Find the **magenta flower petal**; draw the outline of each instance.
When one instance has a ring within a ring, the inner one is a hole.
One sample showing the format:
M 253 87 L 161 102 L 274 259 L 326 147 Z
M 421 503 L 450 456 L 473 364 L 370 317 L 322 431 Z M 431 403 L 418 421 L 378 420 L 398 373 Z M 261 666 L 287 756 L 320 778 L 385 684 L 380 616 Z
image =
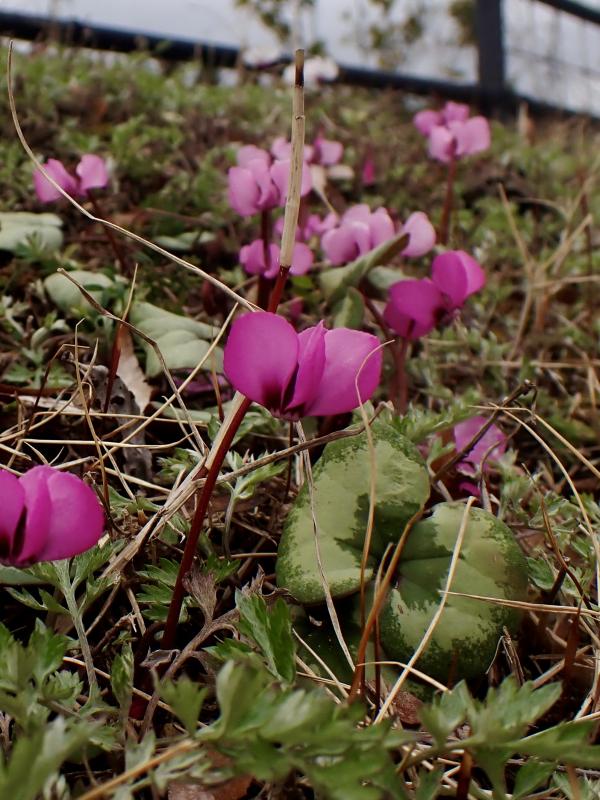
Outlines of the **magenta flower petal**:
M 326 231 L 321 240 L 321 245 L 327 260 L 336 266 L 352 261 L 360 254 L 354 233 L 354 231 L 348 226 Z
M 456 144 L 454 135 L 444 126 L 434 126 L 429 136 L 429 153 L 431 157 L 444 163 L 448 163 L 455 153 Z
M 258 239 L 247 245 L 242 247 L 240 251 L 239 258 L 240 263 L 248 274 L 264 274 L 270 277 L 267 273 L 271 272 L 274 268 L 276 273 L 279 262 L 279 247 L 275 244 L 269 244 L 269 263 L 268 268 L 265 259 L 265 253 L 264 244 L 262 239 Z
M 280 201 L 280 195 L 277 185 L 272 181 L 271 168 L 261 160 L 257 160 L 250 161 L 248 167 L 254 179 L 259 190 L 259 197 L 257 203 L 258 209 L 261 211 L 276 207 Z
M 242 216 L 251 216 L 259 211 L 258 204 L 260 193 L 259 188 L 252 174 L 248 169 L 240 167 L 231 167 L 228 171 L 228 198 L 230 206 L 238 213 Z
M 340 221 L 339 217 L 336 213 L 332 211 L 327 214 L 321 221 L 317 232 L 321 234 L 334 229 L 338 225 Z
M 348 209 L 343 215 L 341 219 L 341 225 L 352 222 L 361 222 L 368 225 L 372 215 L 372 212 L 367 204 L 356 204 Z
M 280 412 L 287 388 L 297 369 L 299 346 L 298 337 L 292 326 L 280 316 L 269 312 L 253 312 L 240 317 L 233 323 L 224 352 L 224 374 L 236 390 L 272 411 Z
M 48 475 L 52 473 L 53 469 L 47 466 L 39 466 L 31 469 L 18 479 L 25 493 L 26 519 L 23 540 L 19 553 L 15 553 L 16 563 L 25 564 L 44 560 L 43 553 L 47 545 L 53 511 L 50 496 L 47 485 Z
M 323 232 L 323 227 L 324 221 L 322 221 L 318 214 L 309 214 L 299 229 L 300 234 L 299 239 L 306 241 L 310 240 L 313 235 L 317 235 Z
M 282 136 L 276 138 L 273 142 L 270 151 L 273 157 L 278 160 L 289 160 L 291 157 L 291 142 Z
M 271 157 L 267 151 L 254 145 L 247 145 L 238 149 L 236 155 L 236 159 L 238 166 L 248 168 L 251 162 L 258 160 L 268 167 L 271 162 Z
M 409 242 L 401 254 L 410 257 L 419 257 L 427 253 L 433 248 L 436 238 L 436 232 L 427 215 L 423 212 L 415 212 L 408 217 L 402 228 L 402 232 L 409 235 Z
M 60 472 L 49 467 L 39 467 L 34 469 L 47 470 L 47 486 L 52 512 L 50 518 L 50 523 L 45 545 L 40 555 L 41 560 L 57 560 L 72 557 L 93 547 L 101 537 L 104 529 L 104 513 L 93 490 L 78 477 L 67 472 Z
M 14 540 L 18 525 L 25 508 L 25 492 L 17 477 L 5 470 L 0 470 L 0 506 L 2 510 L 0 514 L 0 561 L 8 558 L 13 549 Z
M 384 320 L 395 333 L 404 338 L 415 340 L 429 333 L 436 325 L 440 315 L 444 309 L 443 297 L 436 285 L 427 279 L 417 279 L 400 281 L 389 288 L 389 301 L 384 312 Z
M 306 415 L 328 415 L 344 413 L 352 410 L 370 398 L 379 384 L 382 361 L 382 354 L 377 337 L 370 334 L 345 328 L 338 328 L 325 332 L 325 366 L 316 397 L 305 409 Z M 356 382 L 358 374 L 358 385 L 360 400 L 357 395 Z
M 0 524 L 0 540 L 3 546 L 0 561 L 18 566 L 26 566 L 31 563 L 69 558 L 88 549 L 98 542 L 104 528 L 104 514 L 94 492 L 75 475 L 60 472 L 50 466 L 37 466 L 17 479 L 0 470 L 0 494 L 3 520 Z M 18 527 L 23 513 L 25 514 L 23 528 Z
M 281 160 L 273 163 L 270 169 L 270 175 L 271 179 L 277 188 L 279 193 L 279 204 L 283 205 L 287 196 L 289 177 L 290 164 L 289 160 Z M 312 178 L 309 166 L 304 162 L 302 167 L 301 196 L 304 196 L 310 192 L 312 188 Z
M 314 153 L 313 160 L 325 166 L 329 166 L 337 164 L 341 160 L 343 153 L 343 146 L 341 142 L 326 139 L 322 137 L 317 137 L 314 142 Z
M 298 366 L 292 398 L 286 403 L 285 414 L 292 414 L 297 413 L 299 417 L 304 415 L 304 405 L 314 399 L 319 387 L 325 365 L 325 338 L 327 333 L 322 322 L 316 326 L 306 329 L 298 335 L 299 348 L 298 355 Z
M 479 263 L 464 251 L 449 251 L 434 257 L 431 270 L 432 280 L 447 299 L 447 306 L 451 309 L 460 309 L 468 297 L 482 288 L 485 284 L 485 274 Z
M 80 179 L 80 190 L 83 194 L 87 193 L 90 189 L 99 188 L 103 188 L 107 186 L 109 179 L 106 163 L 101 157 L 93 154 L 84 154 L 76 168 L 76 172 Z
M 461 462 L 457 465 L 457 469 L 465 475 L 474 475 L 484 472 L 487 464 L 498 460 L 507 449 L 507 438 L 497 425 L 492 424 L 486 432 L 471 450 L 466 454 Z M 487 420 L 482 416 L 476 416 L 458 423 L 454 428 L 454 435 L 456 450 L 461 451 L 483 427 Z
M 60 160 L 50 158 L 44 165 L 45 170 L 56 182 L 61 188 L 71 196 L 75 196 L 79 194 L 79 188 L 76 180 L 66 169 Z M 52 185 L 40 171 L 36 169 L 33 175 L 34 186 L 38 199 L 42 202 L 50 202 L 58 200 L 62 197 L 61 193 Z
M 284 137 L 277 137 L 273 142 L 270 152 L 276 160 L 284 160 L 289 161 L 291 158 L 292 147 L 291 142 Z M 303 158 L 305 162 L 310 162 L 313 160 L 314 148 L 310 145 L 305 144 L 303 151 Z
M 378 208 L 370 217 L 368 224 L 370 235 L 370 249 L 376 247 L 392 238 L 395 233 L 394 225 L 392 220 L 385 208 Z
M 487 119 L 482 116 L 477 116 L 467 120 L 463 123 L 457 124 L 455 129 L 451 128 L 456 140 L 456 154 L 458 157 L 477 153 L 485 150 L 489 148 L 491 143 L 491 136 L 490 127 Z
M 353 222 L 346 226 L 353 237 L 359 256 L 369 252 L 373 247 L 371 230 L 368 223 L 358 222 Z
M 429 136 L 433 127 L 443 124 L 443 118 L 441 113 L 433 110 L 424 110 L 417 113 L 413 118 L 413 123 L 419 132 L 425 136 Z
M 455 121 L 464 122 L 469 118 L 470 110 L 468 105 L 454 102 L 449 100 L 445 105 L 441 113 L 441 117 L 443 118 L 443 122 L 447 124 Z
M 291 275 L 302 275 L 307 273 L 312 267 L 314 260 L 313 254 L 310 248 L 305 244 L 300 242 L 296 242 L 293 249 L 292 260 L 292 265 L 290 271 Z

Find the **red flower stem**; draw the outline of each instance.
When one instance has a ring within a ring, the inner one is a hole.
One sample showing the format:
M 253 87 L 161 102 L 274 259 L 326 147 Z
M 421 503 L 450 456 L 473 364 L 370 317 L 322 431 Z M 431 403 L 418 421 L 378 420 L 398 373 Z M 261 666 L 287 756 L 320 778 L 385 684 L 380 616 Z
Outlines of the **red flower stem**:
M 261 237 L 263 245 L 263 256 L 267 272 L 271 266 L 270 259 L 271 230 L 272 232 L 270 209 L 266 209 L 261 212 L 260 222 L 261 220 Z
M 446 193 L 438 235 L 440 244 L 447 245 L 449 236 L 450 221 L 453 207 L 454 191 L 454 182 L 456 174 L 456 168 L 457 162 L 455 157 L 452 155 L 448 165 L 446 189 Z
M 267 310 L 270 312 L 275 312 L 280 302 L 289 271 L 290 267 L 286 267 L 281 263 L 277 278 L 269 299 Z
M 392 385 L 392 397 L 395 409 L 400 414 L 405 414 L 407 409 L 408 401 L 408 385 L 406 367 L 406 358 L 409 342 L 408 338 L 401 338 L 393 344 L 393 349 L 395 364 L 395 370 Z
M 274 283 L 272 279 L 267 278 L 262 274 L 258 276 L 258 290 L 256 304 L 262 309 L 267 310 L 270 294 Z
M 245 397 L 234 415 L 230 420 L 213 458 L 198 500 L 187 538 L 170 605 L 166 624 L 161 643 L 162 649 L 172 649 L 174 645 L 176 632 L 184 597 L 184 579 L 191 568 L 211 496 L 224 460 L 236 433 L 252 401 Z
M 221 467 L 238 429 L 252 401 L 237 394 L 239 402 L 232 414 L 222 425 L 205 466 L 206 477 L 198 498 L 171 600 L 161 644 L 162 649 L 173 649 L 175 642 L 177 629 L 184 596 L 184 579 L 191 568 L 210 501 Z M 276 312 L 289 270 L 297 223 L 300 198 L 304 140 L 303 68 L 304 62 L 304 50 L 297 50 L 295 54 L 296 74 L 293 102 L 292 121 L 292 153 L 288 197 L 286 202 L 279 274 L 269 301 L 268 311 Z
M 120 267 L 121 274 L 125 276 L 130 275 L 129 263 L 121 244 L 116 238 L 109 227 L 103 226 L 103 230 Z M 95 215 L 99 218 L 104 219 L 108 219 L 107 215 L 103 214 L 103 210 L 100 203 L 93 190 L 90 190 L 87 194 L 87 198 L 92 206 Z

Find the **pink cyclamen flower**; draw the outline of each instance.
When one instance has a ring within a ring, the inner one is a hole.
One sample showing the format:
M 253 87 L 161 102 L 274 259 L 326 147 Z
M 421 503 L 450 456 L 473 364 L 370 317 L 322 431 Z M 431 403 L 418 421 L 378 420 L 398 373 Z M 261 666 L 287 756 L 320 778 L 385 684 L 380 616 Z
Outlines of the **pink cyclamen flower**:
M 430 280 L 424 279 L 404 280 L 392 285 L 389 291 L 389 300 L 384 311 L 384 319 L 387 325 L 398 335 L 405 339 L 414 340 L 426 335 L 434 329 L 444 314 L 444 307 L 442 294 L 436 285 Z
M 269 265 L 265 261 L 265 250 L 263 240 L 259 239 L 241 248 L 239 258 L 241 264 L 248 274 L 260 274 L 267 278 L 273 278 L 277 276 L 279 269 L 280 247 L 273 243 L 269 245 L 268 255 Z M 304 275 L 311 269 L 314 259 L 312 252 L 306 244 L 300 242 L 296 242 L 293 249 L 290 275 Z
M 395 236 L 395 225 L 386 209 L 381 207 L 372 213 L 367 204 L 359 204 L 347 210 L 342 216 L 337 227 L 327 231 L 322 238 L 322 248 L 329 261 L 335 266 L 350 262 Z M 435 242 L 435 231 L 426 215 L 422 212 L 416 212 L 410 216 L 400 231 L 409 234 L 409 242 L 401 254 L 408 256 L 419 256 L 429 251 Z
M 440 111 L 430 110 L 423 110 L 414 115 L 413 121 L 414 125 L 423 135 L 428 136 L 430 135 L 434 127 L 447 125 L 451 122 L 464 122 L 469 118 L 470 110 L 468 105 L 456 103 L 452 101 L 448 101 Z
M 507 446 L 507 438 L 498 426 L 492 424 L 469 452 L 465 454 L 461 461 L 457 465 L 457 470 L 463 474 L 471 476 L 485 473 L 488 463 L 497 461 L 505 453 Z M 454 438 L 456 450 L 461 451 L 486 424 L 487 420 L 484 416 L 476 416 L 458 423 L 454 428 Z
M 461 308 L 469 296 L 483 288 L 486 280 L 484 271 L 477 261 L 465 252 L 466 251 L 449 251 L 436 256 L 433 261 L 431 278 L 444 297 L 444 304 L 448 311 L 452 311 Z
M 322 322 L 297 334 L 293 327 L 282 317 L 268 312 L 254 312 L 240 317 L 234 322 L 224 352 L 224 373 L 235 389 L 266 408 L 275 416 L 290 420 L 298 420 L 304 416 L 341 414 L 350 411 L 370 398 L 379 383 L 382 359 L 378 338 L 370 334 L 345 328 L 326 330 Z
M 427 334 L 441 322 L 458 310 L 462 308 L 467 298 L 485 286 L 485 273 L 477 261 L 463 251 L 449 251 L 434 257 L 431 278 L 400 281 L 389 288 L 389 300 L 384 312 L 384 320 L 393 331 L 404 338 L 415 340 Z
M 271 155 L 265 150 L 250 145 L 240 148 L 237 154 L 238 165 L 228 170 L 228 197 L 231 207 L 242 216 L 250 216 L 283 205 L 286 200 L 289 177 L 289 161 L 285 160 L 272 162 Z M 307 166 L 303 165 L 301 196 L 305 195 L 313 188 L 310 172 Z
M 62 472 L 49 466 L 37 466 L 18 478 L 6 470 L 0 470 L 0 562 L 19 567 L 42 561 L 51 561 L 72 557 L 94 546 L 100 538 L 104 529 L 104 515 L 99 502 L 91 488 L 73 474 Z
M 414 126 L 429 140 L 429 154 L 437 160 L 447 163 L 453 159 L 483 151 L 489 148 L 491 141 L 491 135 L 488 120 L 482 116 L 469 117 L 469 106 L 462 104 L 448 102 L 441 111 L 425 110 L 417 113 L 413 119 Z
M 75 169 L 77 177 L 72 176 L 59 160 L 50 158 L 43 166 L 46 171 L 62 189 L 70 195 L 76 197 L 85 197 L 92 188 L 104 188 L 108 184 L 109 178 L 106 162 L 99 156 L 92 154 L 84 154 Z M 54 202 L 63 196 L 50 181 L 44 176 L 40 170 L 36 169 L 33 174 L 34 187 L 38 198 L 41 202 Z
M 291 142 L 283 136 L 280 136 L 275 139 L 271 145 L 270 152 L 274 159 L 279 160 L 291 160 L 292 148 Z M 312 145 L 305 144 L 303 150 L 303 158 L 305 162 L 311 163 L 313 158 L 314 149 Z
M 317 214 L 300 215 L 296 231 L 295 237 L 297 241 L 308 242 L 314 235 L 319 236 L 336 226 L 339 220 L 338 215 L 330 211 L 323 219 Z M 284 217 L 279 217 L 275 223 L 274 230 L 280 237 L 283 233 Z
M 326 139 L 319 135 L 314 141 L 312 145 L 305 145 L 303 151 L 304 162 L 311 164 L 319 164 L 323 166 L 332 166 L 339 163 L 343 155 L 343 146 L 341 142 Z M 284 137 L 277 137 L 273 142 L 271 149 L 271 153 L 276 160 L 290 160 L 292 149 L 291 142 Z

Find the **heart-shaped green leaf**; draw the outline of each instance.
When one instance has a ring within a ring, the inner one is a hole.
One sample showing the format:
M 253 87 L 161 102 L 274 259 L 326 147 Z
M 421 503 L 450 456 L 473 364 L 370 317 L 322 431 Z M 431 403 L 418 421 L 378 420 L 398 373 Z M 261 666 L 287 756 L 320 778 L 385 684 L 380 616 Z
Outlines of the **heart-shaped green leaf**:
M 391 592 L 380 619 L 381 642 L 387 654 L 398 661 L 408 661 L 421 641 L 441 600 L 441 591 L 445 585 L 452 555 L 465 511 L 465 505 L 459 501 L 435 506 L 431 517 L 416 524 L 411 532 L 402 554 L 397 585 Z M 484 673 L 493 659 L 504 625 L 513 632 L 520 616 L 515 609 L 490 602 L 449 595 L 443 612 L 426 649 L 419 660 L 418 667 L 441 681 L 479 676 Z M 527 587 L 527 569 L 524 557 L 510 529 L 493 515 L 478 508 L 471 507 L 456 571 L 449 591 L 510 600 L 525 600 Z
M 44 281 L 44 288 L 52 301 L 63 313 L 82 312 L 87 314 L 93 311 L 93 307 L 85 298 L 75 283 L 61 273 L 55 273 L 48 276 Z M 104 274 L 83 270 L 73 270 L 68 273 L 79 284 L 101 305 L 105 305 L 105 295 L 107 290 L 113 287 L 114 281 Z
M 167 311 L 147 302 L 134 302 L 130 314 L 130 320 L 133 325 L 156 342 L 169 369 L 190 369 L 196 366 L 205 356 L 217 330 L 213 326 Z M 151 377 L 160 373 L 162 367 L 152 345 L 144 343 L 146 354 L 146 374 Z M 219 371 L 222 365 L 222 350 L 217 348 L 213 351 L 215 360 L 209 359 L 205 365 L 206 370 L 215 367 Z
M 301 490 L 287 519 L 280 544 L 277 565 L 277 584 L 288 589 L 298 601 L 309 604 L 321 602 L 326 598 L 316 553 L 313 514 L 317 524 L 319 551 L 326 581 L 334 598 L 351 594 L 359 589 L 361 574 L 360 566 L 369 507 L 371 457 L 367 436 L 365 432 L 359 435 L 328 444 L 313 471 L 313 503 L 308 480 Z M 376 508 L 370 560 L 364 579 L 371 580 L 374 569 L 374 558 L 381 556 L 388 543 L 396 541 L 409 518 L 423 506 L 429 495 L 429 478 L 422 459 L 415 446 L 385 423 L 377 422 L 372 427 L 376 473 Z
M 2 212 L 0 216 L 0 249 L 14 252 L 18 247 L 26 244 L 33 239 L 37 240 L 45 250 L 52 252 L 58 250 L 62 245 L 63 240 L 62 227 L 62 220 L 57 215 L 50 213 L 10 212 Z

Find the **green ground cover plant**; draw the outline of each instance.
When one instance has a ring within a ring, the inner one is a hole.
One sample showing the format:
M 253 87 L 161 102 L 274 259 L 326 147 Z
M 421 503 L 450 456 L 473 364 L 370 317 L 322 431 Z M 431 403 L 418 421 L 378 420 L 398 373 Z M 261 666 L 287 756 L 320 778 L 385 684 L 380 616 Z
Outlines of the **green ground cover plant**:
M 144 56 L 110 57 L 44 47 L 13 56 L 12 86 L 18 123 L 34 156 L 77 201 L 79 210 L 39 176 L 15 129 L 7 92 L 1 97 L 0 166 L 0 585 L 0 796 L 17 800 L 316 798 L 590 799 L 600 795 L 598 628 L 599 615 L 598 396 L 598 126 L 584 118 L 531 120 L 525 133 L 510 119 L 491 119 L 491 139 L 469 150 L 460 127 L 469 111 L 455 105 L 436 113 L 433 136 L 412 121 L 423 100 L 329 85 L 306 94 L 306 160 L 287 190 L 292 91 L 276 78 L 242 74 L 228 87 L 196 65 L 167 66 Z

